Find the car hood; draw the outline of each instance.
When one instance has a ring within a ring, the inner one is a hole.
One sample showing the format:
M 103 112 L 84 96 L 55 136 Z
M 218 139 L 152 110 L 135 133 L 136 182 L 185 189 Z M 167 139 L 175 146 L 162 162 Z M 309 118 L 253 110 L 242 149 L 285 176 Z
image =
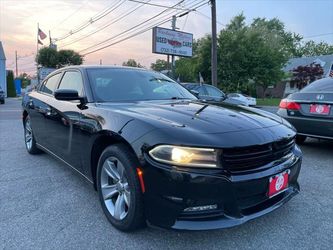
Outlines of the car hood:
M 142 121 L 147 122 L 153 125 L 157 128 L 176 127 L 186 127 L 200 133 L 224 133 L 265 128 L 275 126 L 283 123 L 281 118 L 261 111 L 256 109 L 232 105 L 220 105 L 220 106 L 194 101 L 181 101 L 145 101 L 133 103 L 124 103 L 120 104 L 110 103 L 106 103 L 100 104 L 103 108 L 112 110 L 128 116 L 134 119 L 138 119 Z

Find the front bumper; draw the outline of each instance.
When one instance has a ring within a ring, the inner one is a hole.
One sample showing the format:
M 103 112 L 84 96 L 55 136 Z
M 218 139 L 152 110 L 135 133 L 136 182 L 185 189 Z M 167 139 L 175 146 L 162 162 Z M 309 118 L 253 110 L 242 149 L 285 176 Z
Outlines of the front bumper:
M 186 230 L 203 230 L 225 228 L 235 226 L 270 212 L 281 206 L 299 192 L 299 185 L 297 181 L 301 166 L 301 152 L 296 146 L 293 150 L 292 154 L 288 159 L 281 163 L 272 165 L 264 170 L 253 170 L 238 174 L 230 174 L 221 170 L 195 170 L 197 169 L 186 170 L 176 167 L 165 166 L 155 162 L 147 157 L 146 163 L 143 167 L 145 188 L 144 198 L 146 218 L 150 224 L 161 227 Z M 269 177 L 284 171 L 290 169 L 289 182 L 289 186 L 285 191 L 271 198 L 267 197 L 269 181 Z M 214 209 L 199 211 L 184 211 L 187 207 L 209 206 Z

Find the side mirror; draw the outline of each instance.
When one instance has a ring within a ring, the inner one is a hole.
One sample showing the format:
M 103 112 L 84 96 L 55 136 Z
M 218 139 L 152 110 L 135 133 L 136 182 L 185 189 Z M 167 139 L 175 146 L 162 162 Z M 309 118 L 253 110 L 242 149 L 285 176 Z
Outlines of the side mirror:
M 199 97 L 199 93 L 200 94 L 198 91 L 194 90 L 190 90 L 191 93 L 197 97 Z
M 55 99 L 65 101 L 80 100 L 80 98 L 78 92 L 78 91 L 71 89 L 57 89 L 54 93 L 54 95 Z
M 57 89 L 54 93 L 54 95 L 55 99 L 63 101 L 68 101 L 79 100 L 80 102 L 81 103 L 77 106 L 81 109 L 84 109 L 86 102 L 86 97 L 80 97 L 77 90 L 71 89 Z

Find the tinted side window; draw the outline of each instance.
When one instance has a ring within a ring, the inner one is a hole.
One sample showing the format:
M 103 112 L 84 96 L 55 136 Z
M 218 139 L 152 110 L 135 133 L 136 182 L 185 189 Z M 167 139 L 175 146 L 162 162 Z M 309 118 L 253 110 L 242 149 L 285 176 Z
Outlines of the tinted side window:
M 41 92 L 48 93 L 46 94 L 51 94 L 51 96 L 54 92 L 55 88 L 56 88 L 59 81 L 59 79 L 61 75 L 61 73 L 59 73 L 55 75 L 50 77 L 41 88 Z
M 198 84 L 186 84 L 185 87 L 190 90 L 194 90 L 199 92 L 200 95 L 206 95 L 205 90 L 203 86 Z
M 209 96 L 212 96 L 221 97 L 223 94 L 224 93 L 214 87 L 210 86 L 206 86 L 206 90 L 207 90 Z
M 333 78 L 325 78 L 316 81 L 307 86 L 299 92 L 333 92 Z
M 59 89 L 72 89 L 78 91 L 78 93 L 81 97 L 83 93 L 83 83 L 82 78 L 80 73 L 75 71 L 69 71 L 65 73 L 62 79 L 60 84 Z

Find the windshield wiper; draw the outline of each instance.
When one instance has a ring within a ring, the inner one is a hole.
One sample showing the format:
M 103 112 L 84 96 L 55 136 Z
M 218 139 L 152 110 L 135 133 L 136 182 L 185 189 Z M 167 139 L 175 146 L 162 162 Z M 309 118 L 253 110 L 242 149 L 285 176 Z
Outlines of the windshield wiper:
M 172 97 L 169 99 L 176 100 L 187 99 L 189 98 L 177 97 Z

